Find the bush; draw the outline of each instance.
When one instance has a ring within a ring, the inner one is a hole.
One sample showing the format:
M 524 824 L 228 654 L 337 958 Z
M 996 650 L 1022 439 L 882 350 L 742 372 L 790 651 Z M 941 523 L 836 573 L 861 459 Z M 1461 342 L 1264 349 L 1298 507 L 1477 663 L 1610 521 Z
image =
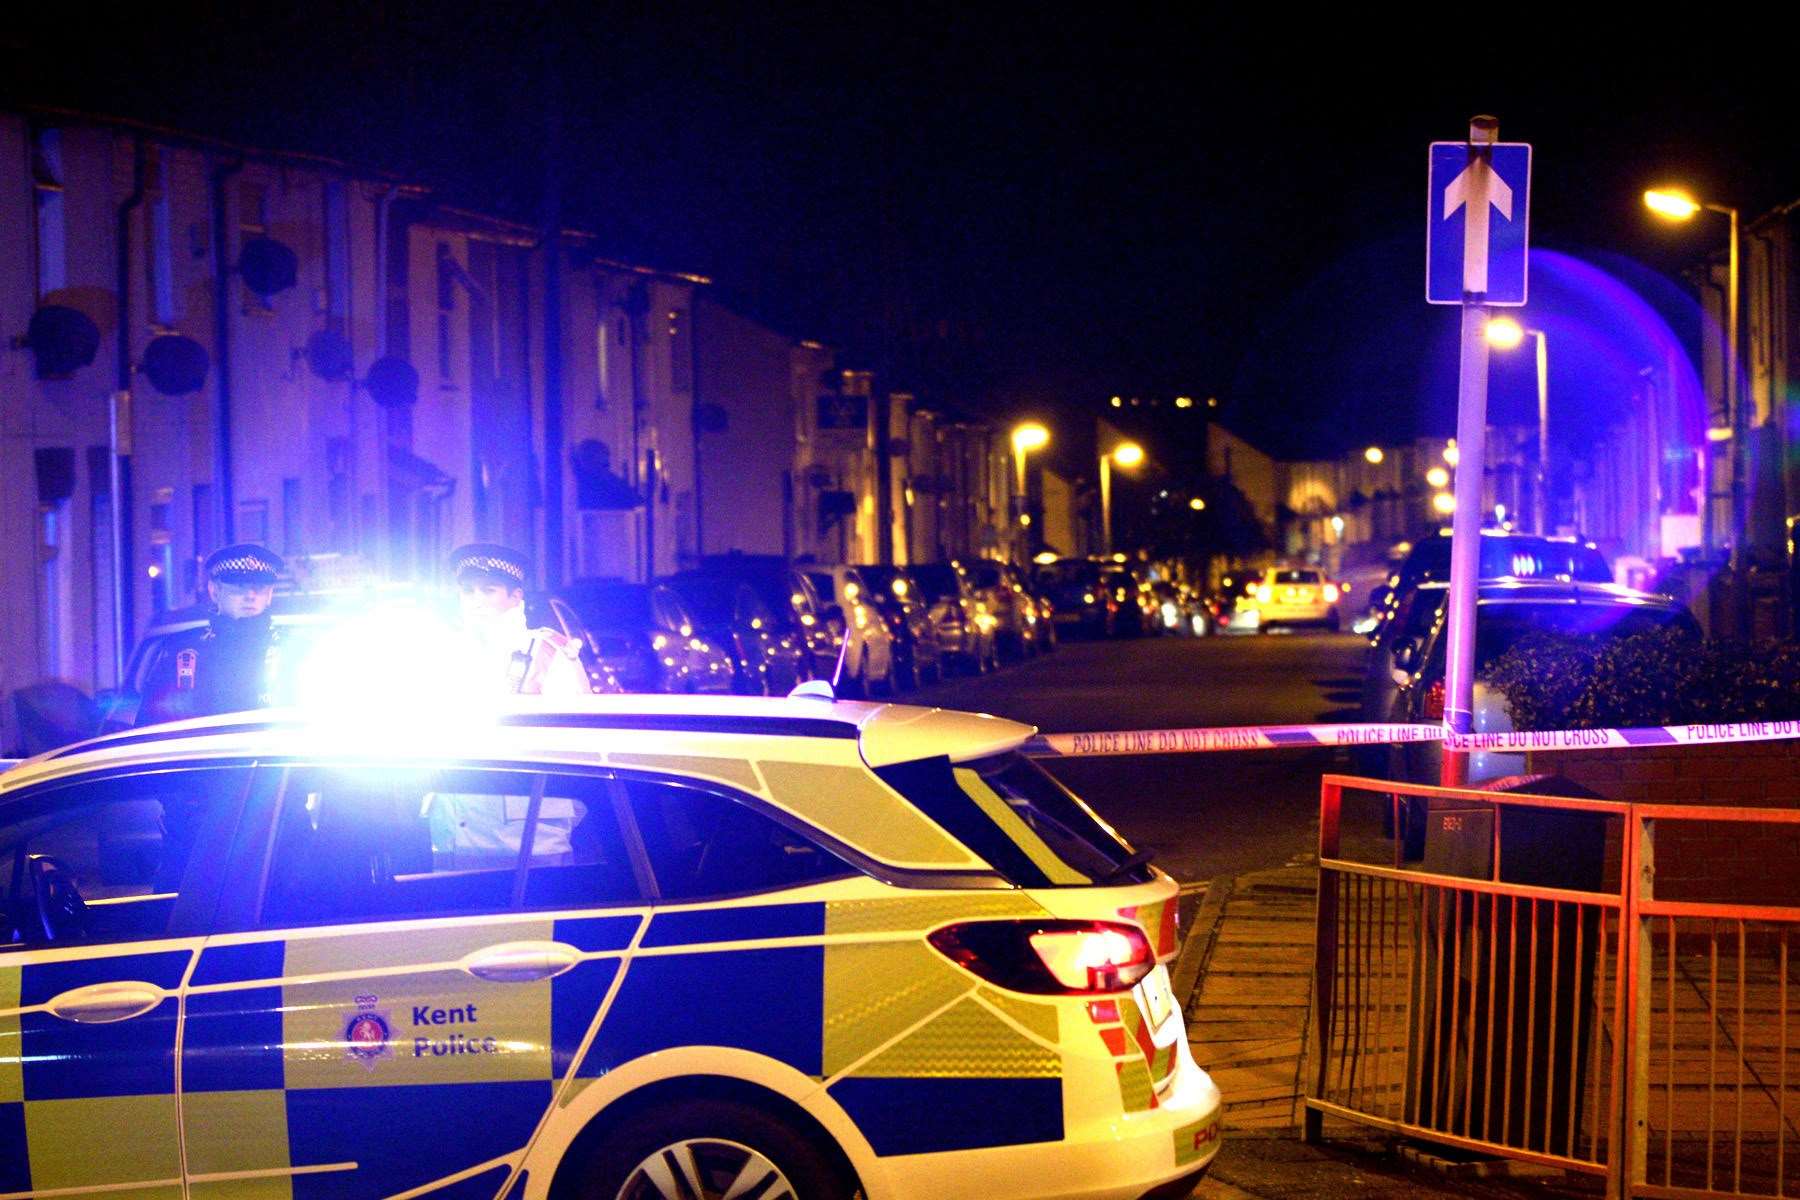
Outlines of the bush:
M 1789 642 L 1704 642 L 1676 630 L 1662 630 L 1614 640 L 1537 633 L 1522 640 L 1494 664 L 1487 681 L 1506 698 L 1518 729 L 1591 728 L 1800 719 L 1800 645 Z

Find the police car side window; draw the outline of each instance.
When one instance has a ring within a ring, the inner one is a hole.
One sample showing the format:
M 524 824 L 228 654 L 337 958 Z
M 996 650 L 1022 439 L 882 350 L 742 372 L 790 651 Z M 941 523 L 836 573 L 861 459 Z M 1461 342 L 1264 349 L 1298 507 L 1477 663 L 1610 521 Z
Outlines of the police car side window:
M 661 780 L 630 778 L 624 783 L 661 899 L 674 901 L 733 895 L 793 887 L 854 873 L 844 861 L 741 801 L 708 788 Z
M 515 771 L 447 770 L 343 766 L 290 768 L 284 781 L 260 923 L 264 928 L 502 912 L 519 908 L 578 907 L 640 898 L 602 781 Z M 527 840 L 532 848 L 528 862 L 521 862 Z
M 5 901 L 0 944 L 23 945 L 132 941 L 165 936 L 200 833 L 217 806 L 240 794 L 249 776 L 246 769 L 171 770 L 78 782 L 43 790 L 8 804 L 0 814 L 0 874 Z

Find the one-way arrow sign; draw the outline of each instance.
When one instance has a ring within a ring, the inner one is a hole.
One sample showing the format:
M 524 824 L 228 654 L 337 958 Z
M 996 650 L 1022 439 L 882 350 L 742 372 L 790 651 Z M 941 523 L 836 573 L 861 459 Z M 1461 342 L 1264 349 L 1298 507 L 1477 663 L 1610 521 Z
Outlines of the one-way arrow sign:
M 1427 226 L 1427 301 L 1436 304 L 1460 304 L 1467 300 L 1490 305 L 1517 306 L 1526 304 L 1529 207 L 1530 145 L 1522 143 L 1500 143 L 1471 147 L 1467 142 L 1440 142 L 1430 145 Z

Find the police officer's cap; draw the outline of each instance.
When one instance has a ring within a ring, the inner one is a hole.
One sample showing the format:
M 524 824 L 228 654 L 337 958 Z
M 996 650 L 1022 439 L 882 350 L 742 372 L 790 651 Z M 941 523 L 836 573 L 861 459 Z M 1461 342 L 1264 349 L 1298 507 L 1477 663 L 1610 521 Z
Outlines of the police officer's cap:
M 207 557 L 204 564 L 208 579 L 217 582 L 248 586 L 268 586 L 275 583 L 280 572 L 285 569 L 285 562 L 280 556 L 264 547 L 251 543 L 241 543 L 220 548 Z
M 462 546 L 452 554 L 450 562 L 451 572 L 457 583 L 495 583 L 511 588 L 525 589 L 528 570 L 528 560 L 520 553 L 503 545 L 488 543 L 476 543 Z

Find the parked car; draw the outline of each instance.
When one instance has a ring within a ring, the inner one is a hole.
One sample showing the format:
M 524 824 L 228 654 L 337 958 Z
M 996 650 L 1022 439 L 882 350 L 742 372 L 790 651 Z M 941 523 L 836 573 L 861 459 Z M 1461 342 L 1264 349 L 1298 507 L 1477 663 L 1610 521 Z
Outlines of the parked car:
M 909 688 L 939 681 L 944 673 L 946 656 L 922 589 L 907 568 L 864 564 L 857 568 L 868 586 L 871 597 L 888 622 L 898 661 L 902 684 Z
M 1009 573 L 1009 565 L 994 559 L 970 559 L 956 564 L 964 573 L 978 601 L 993 618 L 998 654 L 1020 659 L 1036 652 L 1036 609 L 1023 588 Z
M 1056 648 L 1056 634 L 1054 620 L 1054 607 L 1047 596 L 1041 593 L 1030 574 L 1020 566 L 1008 563 L 1004 565 L 1003 571 L 1021 598 L 1027 612 L 1027 630 L 1031 643 L 1030 652 L 1035 653 L 1048 653 Z
M 894 639 L 886 618 L 875 602 L 872 590 L 855 567 L 848 566 L 809 567 L 805 573 L 824 606 L 822 610 L 827 620 L 841 630 L 844 638 L 843 669 L 837 677 L 839 690 L 846 696 L 897 695 L 900 674 Z
M 995 636 L 996 621 L 977 597 L 965 573 L 953 563 L 931 563 L 910 567 L 911 574 L 924 593 L 944 651 L 959 668 L 975 673 L 983 673 L 998 666 L 997 640 Z
M 1673 626 L 1699 637 L 1699 627 L 1684 605 L 1672 598 L 1609 584 L 1509 580 L 1482 584 L 1478 591 L 1472 724 L 1474 732 L 1504 732 L 1515 728 L 1504 697 L 1485 683 L 1485 676 L 1495 662 L 1527 634 L 1544 631 L 1615 639 Z M 1402 643 L 1394 656 L 1395 696 L 1384 720 L 1400 723 L 1438 723 L 1444 719 L 1447 585 L 1435 584 L 1423 593 L 1433 597 L 1432 618 L 1422 633 Z M 1389 778 L 1426 783 L 1439 782 L 1443 748 L 1435 741 L 1389 746 Z M 1476 781 L 1524 772 L 1524 755 L 1481 751 L 1470 755 L 1468 779 Z M 1425 815 L 1422 801 L 1408 816 L 1408 844 L 1415 852 L 1423 835 Z
M 1274 628 L 1319 627 L 1335 631 L 1342 625 L 1339 607 L 1341 589 L 1318 568 L 1303 566 L 1268 567 L 1255 580 L 1250 590 L 1239 603 L 1234 623 L 1239 621 L 1264 633 Z
M 1155 605 L 1155 617 L 1158 627 L 1166 634 L 1191 637 L 1205 636 L 1211 632 L 1212 615 L 1201 594 L 1190 586 L 1171 580 L 1160 580 L 1149 585 Z
M 1035 574 L 1036 584 L 1053 606 L 1053 621 L 1058 631 L 1091 638 L 1112 637 L 1119 605 L 1105 585 L 1102 566 L 1098 561 L 1082 558 L 1064 558 L 1040 566 Z
M 1116 637 L 1137 637 L 1156 632 L 1155 603 L 1147 586 L 1133 570 L 1121 564 L 1103 564 L 1101 584 L 1116 606 L 1112 634 Z
M 628 692 L 723 693 L 731 692 L 736 671 L 729 651 L 705 636 L 681 597 L 667 586 L 635 584 L 613 579 L 580 579 L 563 589 L 563 596 L 593 633 L 599 655 Z
M 0 850 L 21 866 L 0 880 L 0 969 L 6 1102 L 0 1102 L 0 1182 L 72 1195 L 181 1190 L 322 1178 L 341 1196 L 476 1194 L 521 1179 L 520 1195 L 619 1197 L 1130 1197 L 1187 1194 L 1218 1153 L 1222 1097 L 1190 1052 L 1180 1000 L 1172 993 L 1177 886 L 1020 751 L 1031 727 L 966 713 L 812 700 L 622 696 L 523 706 L 444 744 L 440 732 L 355 709 L 309 727 L 234 718 L 103 739 L 0 775 Z
M 745 583 L 753 588 L 783 626 L 803 643 L 811 657 L 810 678 L 832 679 L 837 666 L 843 641 L 841 631 L 835 631 L 822 614 L 823 604 L 803 571 L 780 556 L 733 553 L 703 557 L 700 570 Z
M 692 613 L 702 634 L 709 640 L 728 649 L 734 664 L 733 690 L 741 694 L 785 695 L 801 682 L 813 678 L 812 656 L 797 625 L 778 621 L 773 610 L 749 584 L 718 573 L 697 570 L 679 573 L 664 579 L 663 583 L 677 592 Z
M 1508 531 L 1482 529 L 1477 570 L 1481 580 L 1518 579 L 1611 584 L 1614 576 L 1604 557 L 1593 544 L 1573 537 L 1552 537 Z M 1425 582 L 1449 580 L 1452 539 L 1446 530 L 1435 536 L 1423 537 L 1416 542 L 1384 585 L 1388 589 L 1369 635 L 1374 642 L 1383 639 L 1387 624 L 1397 616 L 1413 590 Z

